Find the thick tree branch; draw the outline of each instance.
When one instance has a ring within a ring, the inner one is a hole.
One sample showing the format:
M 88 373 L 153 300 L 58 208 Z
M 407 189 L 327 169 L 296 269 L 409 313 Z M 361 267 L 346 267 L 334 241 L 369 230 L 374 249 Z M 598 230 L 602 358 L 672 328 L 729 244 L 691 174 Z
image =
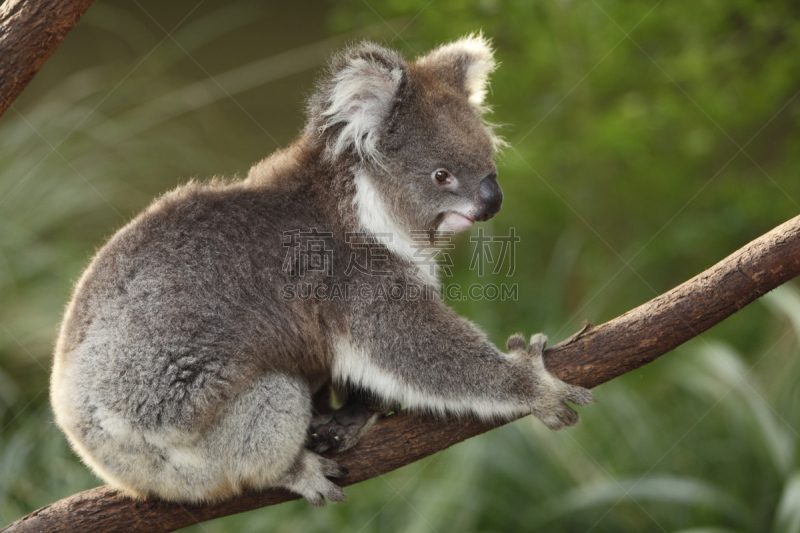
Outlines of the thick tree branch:
M 92 3 L 94 0 L 6 0 L 0 7 L 0 115 L 2 115 L 23 90 Z
M 771 290 L 800 274 L 800 215 L 753 241 L 716 265 L 681 285 L 605 324 L 587 331 L 552 348 L 546 354 L 548 368 L 562 379 L 587 387 L 593 387 L 646 364 L 711 327 Z M 181 506 L 158 501 L 136 502 L 121 497 L 111 488 L 103 486 L 77 494 L 45 507 L 12 524 L 3 531 L 10 533 L 47 531 L 58 532 L 166 532 L 199 522 L 290 500 L 298 497 L 284 491 L 270 491 L 245 495 L 230 501 L 208 506 Z M 458 420 L 401 414 L 383 419 L 354 449 L 337 456 L 337 460 L 352 472 L 343 482 L 348 485 L 378 476 L 428 456 L 466 439 L 497 427 L 503 423 L 483 423 L 474 419 Z

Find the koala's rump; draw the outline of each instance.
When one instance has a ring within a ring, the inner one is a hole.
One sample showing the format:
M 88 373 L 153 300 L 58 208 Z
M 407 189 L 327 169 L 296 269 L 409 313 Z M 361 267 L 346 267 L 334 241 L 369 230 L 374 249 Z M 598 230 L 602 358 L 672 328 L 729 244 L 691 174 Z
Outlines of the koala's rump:
M 223 404 L 264 372 L 301 367 L 309 371 L 308 357 L 318 357 L 316 372 L 324 373 L 324 358 L 313 325 L 313 311 L 301 302 L 284 302 L 278 293 L 283 275 L 282 227 L 292 222 L 284 215 L 288 199 L 238 190 L 209 191 L 199 188 L 166 196 L 116 235 L 98 254 L 80 282 L 66 316 L 57 348 L 52 388 L 69 389 L 61 401 L 79 405 L 85 414 L 100 406 L 143 428 L 171 427 L 199 429 L 212 420 Z

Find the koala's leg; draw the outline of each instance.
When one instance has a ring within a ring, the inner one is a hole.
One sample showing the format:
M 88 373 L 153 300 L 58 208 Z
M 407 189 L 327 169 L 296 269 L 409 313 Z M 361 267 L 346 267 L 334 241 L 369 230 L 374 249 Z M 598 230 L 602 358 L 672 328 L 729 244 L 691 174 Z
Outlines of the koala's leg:
M 77 392 L 63 382 L 65 393 L 59 409 L 59 422 L 73 441 L 76 450 L 101 477 L 124 493 L 136 498 L 157 497 L 170 501 L 197 503 L 227 499 L 249 488 L 284 487 L 306 497 L 314 505 L 322 505 L 322 495 L 333 501 L 343 501 L 345 492 L 325 477 L 345 475 L 345 471 L 333 462 L 310 452 L 303 446 L 311 419 L 311 394 L 305 381 L 297 377 L 275 373 L 260 376 L 222 407 L 213 421 L 203 428 L 188 430 L 166 425 L 157 428 L 143 429 L 133 420 L 124 417 L 90 397 L 81 403 Z
M 588 390 L 565 383 L 548 372 L 544 366 L 542 356 L 546 341 L 545 335 L 534 335 L 528 348 L 520 335 L 509 339 L 508 353 L 501 352 L 470 322 L 460 317 L 438 299 L 429 300 L 370 302 L 369 307 L 350 328 L 350 335 L 335 340 L 334 379 L 357 384 L 389 400 L 400 401 L 410 408 L 441 413 L 473 414 L 486 418 L 506 418 L 533 413 L 553 430 L 577 423 L 579 417 L 564 401 L 585 405 L 594 401 Z
M 311 426 L 308 445 L 311 449 L 320 452 L 333 449 L 339 452 L 352 448 L 366 432 L 374 426 L 380 416 L 390 411 L 399 411 L 399 404 L 388 404 L 377 396 L 366 390 L 351 387 L 345 394 L 347 399 L 343 406 L 327 416 L 315 418 Z
M 209 440 L 209 457 L 231 466 L 238 486 L 258 489 L 270 487 L 282 487 L 303 496 L 314 506 L 323 506 L 325 497 L 336 503 L 346 499 L 345 492 L 326 477 L 343 477 L 347 472 L 336 463 L 311 452 L 303 447 L 308 427 L 312 418 L 312 403 L 315 399 L 303 380 L 282 374 L 271 374 L 258 379 L 255 385 L 224 410 L 220 419 L 220 425 L 213 438 Z

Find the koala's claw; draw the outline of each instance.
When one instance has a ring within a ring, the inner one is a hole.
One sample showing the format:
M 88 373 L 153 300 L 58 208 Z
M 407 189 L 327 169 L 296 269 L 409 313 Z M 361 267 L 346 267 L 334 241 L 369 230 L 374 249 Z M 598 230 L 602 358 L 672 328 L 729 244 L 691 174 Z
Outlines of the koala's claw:
M 347 468 L 340 465 L 334 461 L 324 458 L 320 458 L 321 463 L 322 467 L 322 471 L 324 476 L 330 478 L 341 478 L 345 477 L 350 474 Z
M 328 478 L 340 478 L 348 475 L 348 470 L 330 459 L 325 458 L 304 449 L 294 465 L 285 473 L 283 480 L 277 485 L 304 496 L 312 506 L 319 507 L 325 506 L 325 498 L 332 502 L 346 501 L 346 495 L 343 489 Z
M 363 426 L 356 423 L 342 424 L 334 417 L 328 421 L 316 426 L 311 434 L 310 443 L 309 448 L 319 453 L 331 449 L 338 451 L 343 451 L 353 446 L 358 441 L 352 437 L 355 437 Z
M 309 448 L 319 453 L 332 449 L 338 452 L 344 451 L 354 446 L 358 441 L 374 424 L 380 414 L 360 404 L 348 404 L 336 411 L 328 420 L 311 427 L 308 443 Z
M 562 403 L 553 410 L 549 410 L 545 412 L 534 410 L 534 414 L 551 430 L 558 430 L 568 426 L 573 426 L 579 422 L 579 415 L 571 408 L 562 402 Z
M 325 507 L 325 498 L 334 503 L 346 502 L 347 498 L 345 491 L 341 487 L 329 482 L 329 485 L 324 492 L 316 492 L 313 494 L 306 494 L 305 497 L 313 507 Z

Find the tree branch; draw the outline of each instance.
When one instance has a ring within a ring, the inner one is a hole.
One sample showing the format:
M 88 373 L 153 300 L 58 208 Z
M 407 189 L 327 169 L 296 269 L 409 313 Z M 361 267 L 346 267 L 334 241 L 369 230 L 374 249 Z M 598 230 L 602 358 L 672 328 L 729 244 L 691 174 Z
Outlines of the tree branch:
M 800 215 L 753 241 L 716 265 L 681 285 L 603 325 L 589 329 L 546 351 L 547 368 L 563 379 L 586 387 L 594 387 L 650 362 L 711 327 L 771 290 L 800 274 Z M 299 498 L 285 491 L 275 490 L 246 494 L 230 501 L 205 506 L 183 506 L 156 501 L 136 502 L 126 499 L 106 485 L 65 498 L 43 508 L 10 525 L 2 531 L 9 533 L 48 531 L 55 532 L 167 532 L 196 523 Z M 384 419 L 354 448 L 336 457 L 337 461 L 350 470 L 350 475 L 342 481 L 344 485 L 354 484 L 380 475 L 423 458 L 469 438 L 499 426 L 506 422 L 486 423 L 473 419 L 443 419 L 427 416 L 412 416 L 403 412 Z
M 2 115 L 32 79 L 47 59 L 51 55 L 89 7 L 94 0 L 6 0 L 0 7 L 0 115 Z

